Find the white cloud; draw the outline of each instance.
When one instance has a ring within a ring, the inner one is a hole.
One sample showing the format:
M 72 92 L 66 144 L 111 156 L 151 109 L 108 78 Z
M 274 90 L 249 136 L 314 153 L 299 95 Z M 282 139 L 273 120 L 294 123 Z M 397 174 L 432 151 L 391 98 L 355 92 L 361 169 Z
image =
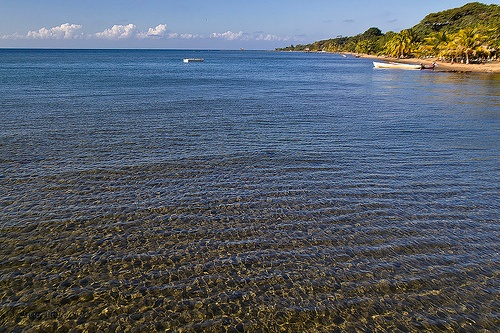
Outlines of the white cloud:
M 110 39 L 114 40 L 131 38 L 144 39 L 199 39 L 206 38 L 202 35 L 196 34 L 181 33 L 169 32 L 166 24 L 159 24 L 154 28 L 150 28 L 146 31 L 139 31 L 136 25 L 132 24 L 126 25 L 115 25 L 111 28 L 94 34 L 90 37 L 104 39 Z
M 11 39 L 13 40 L 18 39 L 24 39 L 27 37 L 22 35 L 21 35 L 17 33 L 13 33 L 15 34 L 7 35 L 0 36 L 0 39 L 8 40 Z
M 275 35 L 270 34 L 264 35 L 265 34 L 261 34 L 257 36 L 255 36 L 255 38 L 256 40 L 261 41 L 287 41 L 291 39 L 288 37 L 283 37 Z
M 147 32 L 142 32 L 137 34 L 138 39 L 139 38 L 158 38 L 165 37 L 167 33 L 167 25 L 165 24 L 160 24 L 153 28 L 149 28 Z
M 228 32 L 220 33 L 213 33 L 211 34 L 211 38 L 218 38 L 225 39 L 230 41 L 237 40 L 243 40 L 245 35 L 242 31 L 240 31 L 236 33 L 235 32 L 227 31 Z
M 72 39 L 76 37 L 81 36 L 76 34 L 77 31 L 82 28 L 82 25 L 65 23 L 58 26 L 48 29 L 44 27 L 36 31 L 29 31 L 26 36 L 26 38 L 39 39 Z M 15 34 L 11 36 L 14 38 L 19 37 L 19 35 Z
M 136 37 L 138 34 L 136 25 L 132 24 L 127 24 L 129 25 L 113 25 L 113 27 L 97 33 L 94 36 L 98 38 L 107 39 L 124 39 Z
M 215 38 L 224 39 L 230 41 L 267 41 L 271 42 L 280 41 L 287 41 L 291 40 L 296 39 L 289 36 L 281 36 L 270 34 L 265 34 L 262 32 L 257 32 L 253 34 L 244 33 L 243 31 L 235 32 L 228 31 L 223 33 L 212 33 L 209 38 Z
M 229 41 L 241 41 L 245 42 L 252 41 L 277 42 L 304 39 L 298 37 L 282 36 L 266 34 L 262 31 L 254 32 L 253 34 L 245 33 L 241 31 L 237 32 L 228 31 L 221 33 L 214 32 L 209 35 L 182 33 L 173 32 L 169 31 L 166 24 L 159 24 L 155 27 L 142 31 L 138 29 L 136 25 L 131 23 L 126 25 L 114 25 L 110 28 L 100 32 L 89 34 L 77 33 L 81 29 L 83 25 L 65 23 L 58 26 L 48 29 L 44 27 L 36 31 L 29 31 L 25 36 L 17 33 L 9 35 L 0 36 L 0 39 L 6 40 L 25 39 L 104 39 L 113 40 L 136 39 L 143 40 L 148 39 L 167 40 L 182 39 L 186 40 L 199 39 L 197 40 L 208 39 L 217 39 Z
M 196 34 L 190 34 L 186 33 L 180 34 L 174 33 L 176 34 L 170 34 L 169 37 L 172 38 L 190 39 L 201 39 L 206 38 L 202 35 Z

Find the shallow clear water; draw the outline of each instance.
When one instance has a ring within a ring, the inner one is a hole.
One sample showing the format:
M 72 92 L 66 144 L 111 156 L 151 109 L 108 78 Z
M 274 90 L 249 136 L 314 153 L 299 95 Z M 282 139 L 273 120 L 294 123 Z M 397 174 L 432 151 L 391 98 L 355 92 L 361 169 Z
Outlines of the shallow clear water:
M 500 247 L 500 75 L 374 70 L 370 61 L 327 54 L 209 51 L 113 50 L 0 50 L 0 330 L 131 331 L 346 332 L 496 331 L 500 325 L 500 266 L 498 258 Z M 184 57 L 204 57 L 204 63 L 182 63 Z

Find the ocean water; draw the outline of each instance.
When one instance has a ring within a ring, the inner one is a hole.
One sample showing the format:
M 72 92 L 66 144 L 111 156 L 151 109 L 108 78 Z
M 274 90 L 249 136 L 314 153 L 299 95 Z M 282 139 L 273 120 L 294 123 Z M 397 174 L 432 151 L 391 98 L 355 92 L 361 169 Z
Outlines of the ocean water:
M 499 332 L 500 321 L 500 75 L 373 69 L 370 61 L 331 54 L 285 53 L 254 51 L 118 50 L 4 50 L 0 50 L 0 332 L 377 332 Z M 184 57 L 203 57 L 204 63 L 182 63 Z

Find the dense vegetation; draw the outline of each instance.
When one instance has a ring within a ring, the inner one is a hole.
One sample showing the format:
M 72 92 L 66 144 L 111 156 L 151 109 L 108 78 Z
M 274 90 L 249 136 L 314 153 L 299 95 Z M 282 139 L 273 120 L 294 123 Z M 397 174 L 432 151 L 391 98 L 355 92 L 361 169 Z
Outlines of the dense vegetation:
M 397 33 L 390 31 L 384 34 L 380 29 L 373 27 L 361 34 L 350 37 L 339 37 L 331 39 L 318 41 L 311 44 L 291 46 L 278 49 L 284 51 L 305 51 L 350 52 L 368 54 L 386 55 L 400 58 L 413 57 L 437 57 L 451 61 L 459 61 L 466 62 L 498 59 L 500 55 L 500 5 L 487 5 L 476 2 L 472 2 L 461 7 L 427 15 L 421 22 L 413 27 Z

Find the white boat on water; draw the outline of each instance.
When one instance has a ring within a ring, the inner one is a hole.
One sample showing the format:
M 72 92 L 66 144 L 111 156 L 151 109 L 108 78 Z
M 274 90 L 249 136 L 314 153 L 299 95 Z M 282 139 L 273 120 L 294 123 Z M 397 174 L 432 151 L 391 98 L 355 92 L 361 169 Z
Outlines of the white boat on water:
M 374 60 L 373 64 L 375 68 L 387 68 L 398 69 L 417 70 L 421 70 L 423 65 L 419 64 L 408 64 L 393 62 L 375 62 Z
M 184 63 L 195 62 L 204 62 L 204 59 L 202 58 L 184 58 L 183 61 Z

